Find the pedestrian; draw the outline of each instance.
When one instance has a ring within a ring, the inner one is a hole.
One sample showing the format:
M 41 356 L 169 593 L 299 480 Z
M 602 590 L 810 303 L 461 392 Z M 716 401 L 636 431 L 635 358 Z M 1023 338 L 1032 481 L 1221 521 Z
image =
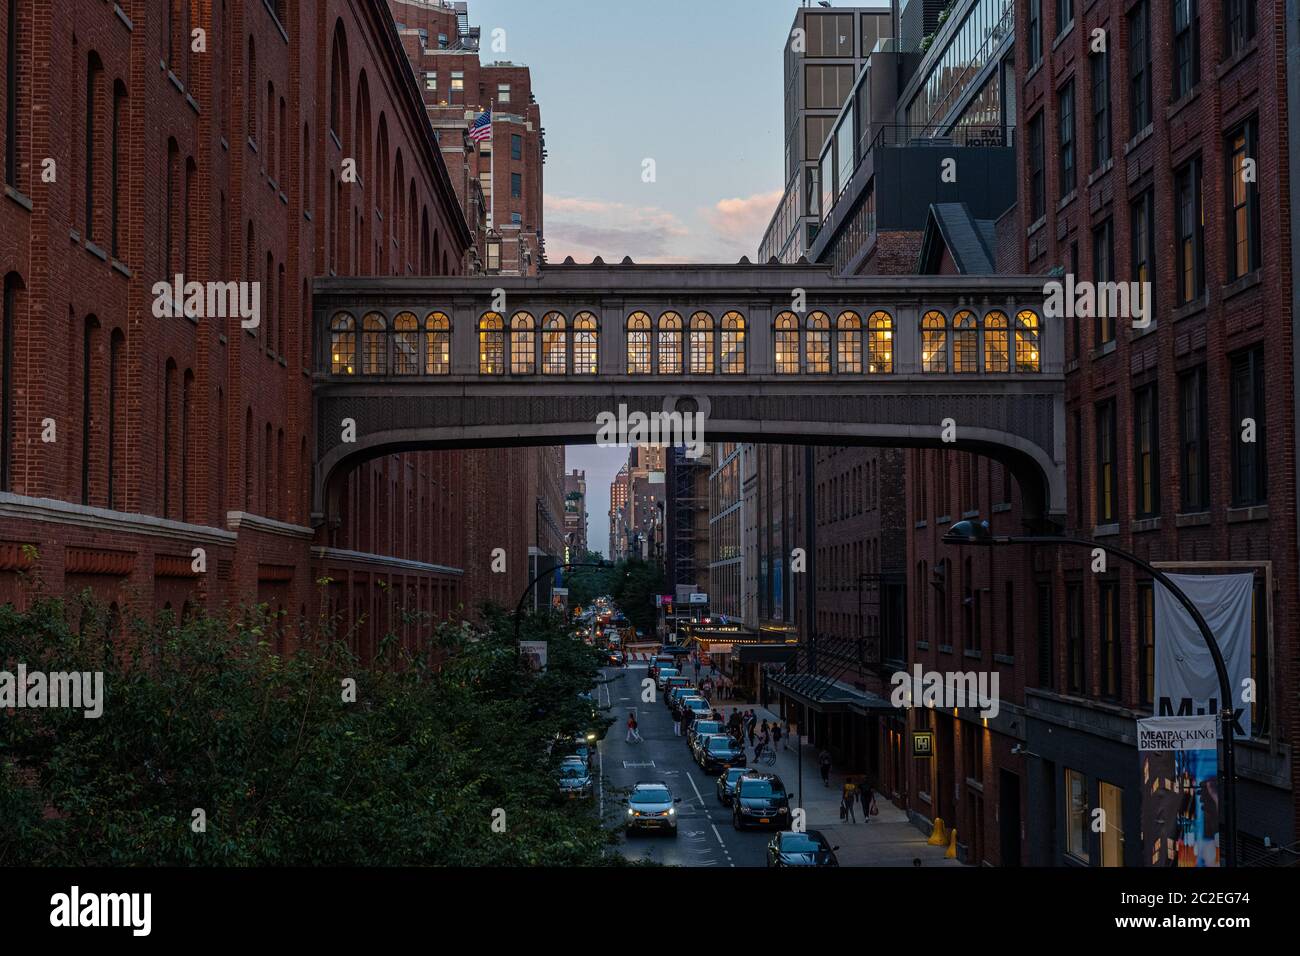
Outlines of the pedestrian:
M 841 819 L 847 819 L 856 825 L 855 807 L 857 800 L 856 787 L 851 778 L 846 778 L 842 791 L 842 798 Z
M 772 735 L 773 749 L 782 744 L 782 730 L 779 722 L 774 721 L 772 725 Z M 784 749 L 783 744 L 781 749 Z
M 642 739 L 638 731 L 637 722 L 633 711 L 629 711 L 627 722 L 627 732 L 625 740 L 629 743 L 640 742 Z
M 765 717 L 762 722 L 761 728 L 763 735 L 767 735 L 769 732 L 769 727 L 768 722 Z
M 864 778 L 859 789 L 859 798 L 861 802 L 864 819 L 864 822 L 869 822 L 871 816 L 878 815 L 878 810 L 872 788 L 868 781 Z
M 751 739 L 754 747 L 754 763 L 758 762 L 767 744 L 766 732 L 759 737 L 757 743 L 753 743 L 752 737 Z
M 746 732 L 751 748 L 755 742 L 755 730 L 756 716 L 752 709 L 748 713 Z
M 792 739 L 794 735 L 792 729 L 791 721 L 787 718 L 785 721 L 784 736 L 786 740 Z M 799 743 L 796 739 L 796 750 L 798 747 Z
M 824 787 L 829 787 L 829 778 L 831 767 L 831 756 L 828 750 L 823 748 L 819 756 L 820 771 L 823 781 Z
M 682 719 L 681 712 L 674 713 L 674 734 L 680 736 L 682 731 Z

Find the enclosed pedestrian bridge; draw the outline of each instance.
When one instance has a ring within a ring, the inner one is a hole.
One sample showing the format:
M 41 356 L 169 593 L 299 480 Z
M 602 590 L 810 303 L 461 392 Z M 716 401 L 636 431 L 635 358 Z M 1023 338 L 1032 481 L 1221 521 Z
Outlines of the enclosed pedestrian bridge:
M 621 265 L 551 265 L 536 277 L 323 278 L 315 281 L 313 370 L 316 434 L 313 510 L 318 523 L 335 517 L 337 479 L 362 459 L 412 449 L 596 442 L 600 413 L 702 412 L 705 441 L 930 447 L 976 451 L 1008 464 L 1022 489 L 1028 518 L 1049 521 L 1065 512 L 1062 328 L 1044 317 L 1042 277 L 901 276 L 836 277 L 812 265 Z

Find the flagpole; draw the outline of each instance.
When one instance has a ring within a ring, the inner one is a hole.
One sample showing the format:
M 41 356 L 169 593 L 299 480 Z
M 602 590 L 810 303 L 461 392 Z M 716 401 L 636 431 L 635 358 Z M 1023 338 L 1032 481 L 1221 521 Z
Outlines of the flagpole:
M 496 186 L 495 177 L 495 160 L 496 152 L 493 128 L 495 113 L 495 101 L 490 99 L 489 116 L 489 140 L 492 144 L 492 149 L 490 157 L 490 178 L 492 187 L 490 205 L 491 230 L 495 231 L 496 227 L 495 210 Z

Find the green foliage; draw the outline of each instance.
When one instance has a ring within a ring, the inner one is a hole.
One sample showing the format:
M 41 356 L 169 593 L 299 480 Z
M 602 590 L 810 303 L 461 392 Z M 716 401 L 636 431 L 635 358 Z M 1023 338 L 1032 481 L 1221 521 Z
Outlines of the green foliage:
M 615 567 L 588 567 L 574 568 L 564 571 L 565 585 L 569 590 L 570 605 L 586 607 L 598 596 L 612 594 L 617 574 Z M 573 563 L 590 564 L 598 564 L 604 560 L 603 555 L 597 552 L 589 551 L 582 555 L 572 558 Z
M 666 585 L 663 568 L 660 564 L 646 561 L 636 558 L 622 563 L 618 566 L 613 595 L 615 602 L 635 627 L 650 635 L 654 633 L 657 615 L 655 595 L 663 593 Z
M 293 656 L 276 656 L 262 637 L 271 622 L 258 613 L 239 623 L 201 617 L 179 624 L 167 615 L 155 623 L 135 622 L 127 639 L 108 640 L 102 616 L 85 612 L 75 629 L 62 602 L 42 599 L 26 612 L 0 606 L 0 670 L 104 671 L 104 715 L 92 720 L 71 709 L 14 709 L 0 712 L 0 865 L 585 865 L 621 862 L 590 805 L 558 795 L 551 744 L 592 728 L 603 734 L 610 721 L 579 696 L 599 675 L 596 652 L 540 615 L 525 618 L 521 637 L 548 642 L 548 670 L 535 675 L 522 664 L 509 619 L 493 608 L 482 628 L 442 623 L 422 656 L 410 654 L 395 638 L 384 640 L 376 663 L 365 667 L 325 628 Z M 356 703 L 343 702 L 342 680 L 356 679 Z M 206 833 L 190 829 L 195 807 L 206 813 Z M 505 810 L 505 832 L 492 832 L 494 809 Z

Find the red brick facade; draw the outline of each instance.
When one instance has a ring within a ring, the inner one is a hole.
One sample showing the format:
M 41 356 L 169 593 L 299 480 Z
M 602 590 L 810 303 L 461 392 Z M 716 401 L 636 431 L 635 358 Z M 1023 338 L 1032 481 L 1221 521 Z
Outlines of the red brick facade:
M 413 453 L 370 460 L 346 477 L 342 523 L 313 531 L 309 497 L 313 431 L 310 368 L 311 277 L 332 274 L 455 274 L 472 239 L 383 0 L 226 0 L 168 5 L 160 0 L 76 0 L 55 6 L 6 1 L 0 18 L 6 69 L 14 59 L 19 83 L 6 89 L 18 124 L 0 128 L 15 160 L 0 207 L 0 274 L 5 276 L 3 431 L 7 434 L 0 490 L 0 542 L 38 547 L 37 571 L 55 594 L 88 588 L 104 600 L 142 611 L 264 602 L 287 615 L 283 644 L 291 646 L 299 617 L 315 618 L 317 579 L 330 578 L 331 605 L 366 652 L 383 626 L 399 627 L 401 607 L 443 615 L 481 595 L 513 600 L 524 586 L 540 488 L 560 502 L 561 450 L 534 450 L 532 459 L 554 469 L 529 475 L 511 451 Z M 178 274 L 190 282 L 259 282 L 261 323 L 245 331 L 234 317 L 157 318 L 154 284 Z M 0 599 L 21 599 L 14 572 L 24 561 L 16 547 L 0 563 Z M 508 573 L 484 579 L 486 571 L 488 546 L 508 548 Z M 206 571 L 192 571 L 192 550 L 206 551 Z M 9 3 L 16 4 L 16 38 L 8 37 Z
M 1143 330 L 1122 316 L 1111 328 L 1091 320 L 1065 320 L 1069 529 L 1124 547 L 1153 562 L 1183 563 L 1183 569 L 1254 571 L 1258 576 L 1255 675 L 1269 703 L 1254 712 L 1272 717 L 1254 735 L 1294 743 L 1298 728 L 1294 696 L 1298 613 L 1295 458 L 1288 167 L 1285 106 L 1285 5 L 1269 0 L 1240 4 L 1243 29 L 1234 38 L 1224 21 L 1233 4 L 1193 3 L 1190 33 L 1179 33 L 1170 3 L 1074 2 L 1071 23 L 1057 23 L 1059 6 L 1044 3 L 1040 63 L 1032 53 L 1024 1 L 1017 4 L 1017 65 L 1024 73 L 1018 97 L 1019 226 L 1017 271 L 1044 273 L 1057 267 L 1081 280 L 1139 280 L 1144 257 L 1154 273 L 1154 320 Z M 1045 698 L 1130 716 L 1151 714 L 1142 602 L 1147 582 L 1125 565 L 1090 574 L 1087 551 L 1040 549 L 1034 568 L 1040 579 L 1051 581 L 1052 673 L 1038 679 Z M 1300 813 L 1294 794 L 1300 770 L 1292 760 L 1288 777 L 1260 738 L 1241 747 L 1241 830 L 1289 843 Z M 1254 416 L 1266 419 L 1257 462 L 1267 481 L 1244 489 L 1241 429 L 1232 405 L 1234 371 L 1256 391 Z M 1237 132 L 1258 173 L 1253 208 L 1243 175 L 1238 192 L 1230 155 Z M 1147 472 L 1141 467 L 1138 426 L 1151 395 L 1157 461 Z M 1103 658 L 1104 600 L 1114 593 L 1118 604 L 1117 664 Z M 1241 260 L 1234 255 L 1234 191 L 1242 203 Z M 1113 408 L 1115 462 L 1107 470 L 1104 435 Z M 1063 129 L 1073 139 L 1074 171 L 1061 161 Z M 1108 104 L 1105 138 L 1094 134 L 1094 120 L 1103 101 Z M 1200 46 L 1182 77 L 1177 65 L 1194 38 Z M 1066 656 L 1071 633 L 1081 634 L 1077 659 Z M 1088 801 L 1096 800 L 1093 770 L 1078 768 L 1087 775 Z M 1109 94 L 1094 95 L 1103 62 Z M 1105 36 L 1108 61 L 1100 61 L 1094 36 Z M 1272 594 L 1267 592 L 1264 562 L 1271 562 Z M 1149 56 L 1139 34 L 1144 24 L 1149 31 Z M 1041 167 L 1041 194 L 1033 187 Z

